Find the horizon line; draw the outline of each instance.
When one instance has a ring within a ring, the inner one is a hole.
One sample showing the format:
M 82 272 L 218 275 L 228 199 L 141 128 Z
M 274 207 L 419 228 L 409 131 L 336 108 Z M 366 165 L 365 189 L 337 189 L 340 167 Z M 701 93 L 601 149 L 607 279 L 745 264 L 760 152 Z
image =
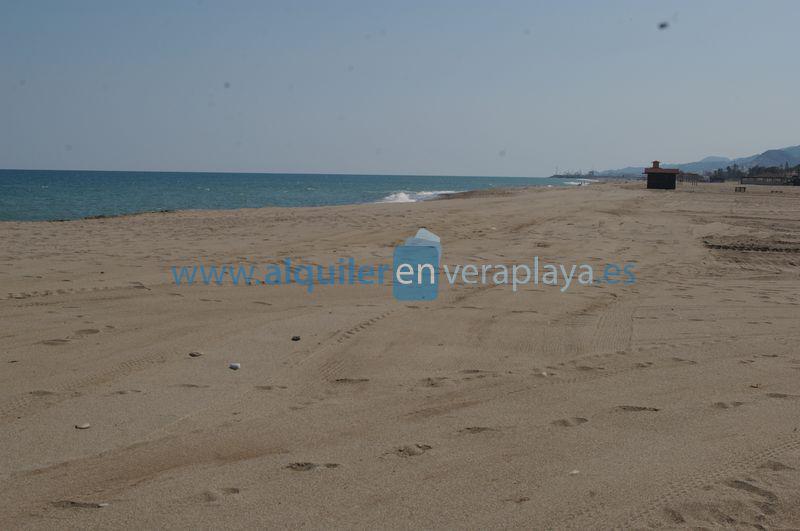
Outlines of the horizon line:
M 86 169 L 59 169 L 39 168 L 35 169 L 25 168 L 0 168 L 0 172 L 13 171 L 19 171 L 34 172 L 39 171 L 46 172 L 86 172 L 109 173 L 189 173 L 212 174 L 243 175 L 276 175 L 299 176 L 319 175 L 336 176 L 355 176 L 360 177 L 379 176 L 402 177 L 448 177 L 471 178 L 508 178 L 531 179 L 545 179 L 553 177 L 553 175 L 547 176 L 494 175 L 437 174 L 374 173 L 315 172 L 287 172 L 265 171 L 225 171 L 203 170 L 198 171 L 184 170 L 108 170 Z

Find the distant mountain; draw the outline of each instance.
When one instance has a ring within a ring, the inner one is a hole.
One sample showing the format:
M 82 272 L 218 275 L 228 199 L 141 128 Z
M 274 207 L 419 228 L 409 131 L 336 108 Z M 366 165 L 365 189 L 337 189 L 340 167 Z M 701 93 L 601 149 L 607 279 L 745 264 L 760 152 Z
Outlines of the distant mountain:
M 771 149 L 759 154 L 735 159 L 717 156 L 709 156 L 695 162 L 683 163 L 672 163 L 662 162 L 662 167 L 677 168 L 685 172 L 698 173 L 724 168 L 735 164 L 744 170 L 754 166 L 760 166 L 767 167 L 788 165 L 793 166 L 800 164 L 800 145 L 778 149 Z M 629 176 L 633 175 L 641 176 L 645 166 L 630 166 L 623 168 L 598 172 L 597 176 Z

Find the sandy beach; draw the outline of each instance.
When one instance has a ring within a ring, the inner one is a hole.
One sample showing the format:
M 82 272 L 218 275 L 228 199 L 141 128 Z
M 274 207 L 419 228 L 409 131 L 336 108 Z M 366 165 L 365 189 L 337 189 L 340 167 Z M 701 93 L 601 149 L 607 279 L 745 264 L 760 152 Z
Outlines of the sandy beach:
M 566 529 L 667 527 L 792 528 L 800 527 L 800 276 L 800 189 L 749 186 L 746 193 L 734 193 L 733 184 L 681 186 L 674 192 L 646 190 L 641 182 L 487 193 L 419 203 L 177 212 L 63 222 L 0 222 L 0 528 L 482 528 L 505 527 Z M 363 262 L 391 263 L 394 246 L 423 226 L 442 237 L 443 263 L 516 263 L 538 256 L 554 262 L 636 262 L 637 282 L 630 285 L 575 286 L 563 292 L 552 286 L 443 285 L 435 302 L 395 301 L 388 286 L 320 286 L 309 295 L 301 286 L 175 286 L 169 267 L 197 263 L 264 263 L 289 258 L 327 264 L 347 255 Z

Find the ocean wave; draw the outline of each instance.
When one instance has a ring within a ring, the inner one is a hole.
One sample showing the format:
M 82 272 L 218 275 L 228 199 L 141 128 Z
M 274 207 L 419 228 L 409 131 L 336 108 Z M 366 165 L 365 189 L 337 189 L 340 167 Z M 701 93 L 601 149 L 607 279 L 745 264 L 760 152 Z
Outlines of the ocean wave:
M 433 199 L 444 194 L 458 193 L 456 191 L 448 190 L 443 191 L 422 191 L 418 192 L 402 191 L 395 192 L 378 201 L 380 203 L 409 203 Z
M 595 179 L 577 179 L 573 181 L 567 181 L 563 184 L 577 186 L 588 185 L 592 183 L 599 182 L 599 180 Z

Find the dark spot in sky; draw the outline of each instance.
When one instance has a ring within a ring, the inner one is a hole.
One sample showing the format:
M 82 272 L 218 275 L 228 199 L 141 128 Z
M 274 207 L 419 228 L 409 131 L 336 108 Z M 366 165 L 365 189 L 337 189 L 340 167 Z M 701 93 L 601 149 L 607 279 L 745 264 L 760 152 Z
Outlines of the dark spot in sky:
M 669 22 L 665 21 L 664 21 L 660 23 L 659 22 L 658 29 L 660 30 L 664 30 L 668 28 L 669 26 Z
M 71 144 L 65 144 L 65 146 L 64 147 L 66 151 L 72 151 L 73 147 Z
M 528 28 L 527 28 L 523 31 L 524 35 L 529 36 L 531 35 L 531 30 Z
M 223 85 L 225 89 L 231 88 L 230 87 L 230 82 L 225 81 Z
M 505 157 L 507 153 L 505 149 L 503 149 L 499 151 L 498 154 L 499 157 Z
M 20 79 L 19 81 L 19 85 L 21 86 L 25 86 L 26 84 L 26 80 L 24 79 Z
M 354 64 L 353 66 L 352 64 L 347 66 L 347 71 L 349 72 L 353 72 L 355 69 Z

